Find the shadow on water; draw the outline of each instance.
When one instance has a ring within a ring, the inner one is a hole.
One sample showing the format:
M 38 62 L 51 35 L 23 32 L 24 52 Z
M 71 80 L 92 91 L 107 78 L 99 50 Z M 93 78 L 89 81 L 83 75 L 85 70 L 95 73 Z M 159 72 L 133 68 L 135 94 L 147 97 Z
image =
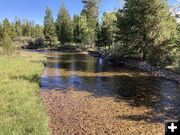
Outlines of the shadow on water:
M 41 79 L 42 85 L 42 89 L 47 90 L 67 90 L 67 88 L 71 86 L 77 91 L 87 91 L 92 93 L 92 97 L 98 97 L 96 98 L 107 97 L 114 97 L 115 102 L 119 102 L 123 100 L 129 103 L 130 106 L 135 107 L 139 107 L 143 106 L 148 108 L 152 111 L 146 113 L 143 115 L 137 115 L 119 116 L 116 118 L 126 119 L 128 120 L 139 121 L 143 120 L 149 122 L 164 122 L 165 119 L 180 119 L 180 85 L 175 82 L 169 81 L 161 78 L 155 77 L 149 74 L 135 69 L 131 69 L 124 66 L 120 67 L 111 66 L 106 64 L 102 62 L 102 59 L 95 58 L 91 56 L 87 55 L 72 53 L 65 54 L 56 52 L 51 52 L 47 54 L 48 56 L 48 61 L 43 75 Z

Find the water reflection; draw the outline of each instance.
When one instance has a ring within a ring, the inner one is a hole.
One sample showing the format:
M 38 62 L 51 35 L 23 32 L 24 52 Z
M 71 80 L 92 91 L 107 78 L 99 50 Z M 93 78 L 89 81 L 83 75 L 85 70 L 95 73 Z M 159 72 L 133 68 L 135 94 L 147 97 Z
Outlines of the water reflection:
M 89 55 L 73 53 L 46 52 L 48 56 L 48 61 L 42 79 L 41 77 L 42 85 L 42 89 L 47 90 L 53 90 L 51 89 L 60 90 L 65 90 L 67 87 L 72 86 L 77 90 L 84 91 L 88 91 L 92 93 L 92 95 L 99 97 L 106 96 L 113 96 L 117 102 L 122 99 L 127 101 L 130 105 L 135 106 L 144 106 L 152 108 L 156 113 L 162 113 L 166 116 L 170 116 L 172 118 L 180 118 L 180 85 L 175 82 L 170 81 L 160 78 L 154 77 L 150 74 L 123 66 L 121 67 L 115 66 L 111 66 L 103 63 L 102 59 L 95 58 Z M 131 116 L 126 119 L 133 119 L 133 116 Z M 163 118 L 167 120 L 167 117 Z

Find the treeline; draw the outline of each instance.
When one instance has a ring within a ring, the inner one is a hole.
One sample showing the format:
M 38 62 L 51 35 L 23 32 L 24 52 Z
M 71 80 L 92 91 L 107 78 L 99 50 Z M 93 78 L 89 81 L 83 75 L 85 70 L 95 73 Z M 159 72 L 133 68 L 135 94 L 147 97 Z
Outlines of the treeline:
M 2 39 L 4 32 L 5 34 L 5 30 L 6 31 L 10 32 L 8 33 L 11 38 L 14 39 L 14 38 L 23 36 L 26 37 L 31 37 L 33 38 L 41 36 L 43 37 L 44 36 L 43 33 L 43 26 L 38 25 L 40 24 L 35 24 L 35 21 L 30 21 L 26 19 L 24 19 L 22 20 L 16 17 L 14 22 L 9 22 L 9 21 L 6 17 L 3 22 L 4 23 L 0 23 L 0 35 Z
M 82 10 L 80 15 L 74 15 L 72 20 L 65 6 L 64 1 L 61 8 L 60 8 L 58 16 L 55 22 L 53 22 L 52 14 L 50 8 L 47 8 L 46 12 L 46 16 L 44 21 L 45 27 L 44 26 L 45 35 L 46 39 L 52 41 L 57 34 L 57 36 L 59 41 L 63 44 L 68 42 L 72 42 L 79 43 L 83 45 L 90 48 L 95 47 L 102 51 L 110 50 L 109 52 L 117 57 L 118 56 L 136 58 L 146 60 L 158 67 L 164 67 L 171 64 L 176 56 L 177 49 L 179 46 L 179 25 L 177 22 L 177 16 L 170 10 L 170 6 L 167 4 L 167 0 L 145 0 L 141 1 L 133 0 L 125 0 L 125 4 L 123 8 L 113 12 L 107 12 L 103 14 L 102 22 L 99 21 L 99 6 L 102 0 L 82 0 L 84 7 Z
M 177 18 L 176 17 L 171 10 L 169 5 L 167 4 L 167 0 L 145 0 L 141 1 L 131 0 L 127 0 L 123 9 L 117 12 L 117 23 L 116 40 L 119 44 L 118 49 L 118 53 L 122 56 L 127 57 L 131 57 L 140 58 L 148 61 L 154 65 L 160 67 L 165 67 L 173 62 L 176 55 L 177 49 L 179 46 L 179 32 L 178 30 L 179 26 L 177 22 Z
M 21 20 L 20 19 L 16 17 L 14 22 L 9 22 L 9 21 L 6 17 L 3 21 L 3 23 L 0 23 L 0 45 L 3 49 L 3 53 L 6 54 L 12 54 L 15 49 L 15 45 L 14 47 L 13 41 L 18 40 L 16 39 L 20 40 L 22 36 L 23 37 L 37 38 L 41 37 L 42 38 L 44 37 L 43 30 L 43 26 L 38 25 L 40 24 L 35 24 L 35 22 L 33 21 L 29 21 L 25 19 Z
M 63 45 L 70 42 L 80 44 L 85 48 L 94 48 L 94 47 L 107 49 L 106 48 L 106 46 L 108 46 L 109 50 L 114 43 L 115 41 L 115 36 L 117 17 L 116 15 L 117 11 L 104 13 L 104 15 L 102 19 L 102 24 L 99 20 L 99 7 L 102 1 L 103 0 L 81 0 L 84 5 L 80 15 L 74 15 L 72 19 L 71 18 L 69 13 L 65 6 L 65 5 L 64 1 L 60 9 L 56 20 L 54 21 L 51 10 L 48 6 L 46 10 L 46 15 L 44 18 L 44 33 L 46 40 L 50 42 L 50 44 L 57 39 Z
M 48 40 L 51 42 L 50 43 L 56 39 L 57 36 L 58 41 L 60 41 L 63 45 L 66 43 L 72 42 L 77 43 L 81 43 L 85 46 L 90 44 L 90 47 L 93 47 L 94 44 L 97 39 L 97 35 L 96 30 L 97 24 L 99 24 L 99 6 L 101 2 L 101 0 L 83 0 L 82 3 L 84 3 L 84 7 L 82 11 L 81 10 L 81 15 L 74 15 L 73 19 L 71 19 L 71 17 L 68 11 L 65 6 L 65 3 L 63 2 L 62 6 L 59 10 L 59 12 L 56 21 L 52 21 L 54 20 L 53 18 L 51 9 L 48 6 L 46 10 L 46 15 L 44 18 L 44 33 L 46 40 Z
M 44 20 L 44 26 L 33 26 L 31 21 L 25 21 L 21 24 L 18 19 L 14 24 L 9 24 L 6 18 L 3 24 L 4 28 L 0 24 L 0 31 L 6 27 L 5 25 L 11 25 L 10 30 L 4 30 L 4 34 L 0 34 L 1 39 L 6 39 L 5 32 L 12 38 L 16 36 L 28 36 L 35 37 L 40 35 L 44 36 L 45 40 L 51 44 L 57 40 L 63 45 L 74 43 L 79 44 L 84 48 L 95 48 L 103 52 L 109 53 L 109 55 L 113 55 L 116 57 L 128 57 L 141 59 L 146 60 L 158 67 L 164 67 L 171 64 L 176 56 L 176 53 L 179 46 L 179 25 L 177 22 L 177 16 L 170 9 L 171 7 L 167 4 L 167 0 L 145 0 L 141 1 L 133 0 L 125 0 L 125 4 L 123 9 L 115 10 L 112 12 L 106 12 L 103 14 L 102 21 L 99 21 L 99 8 L 101 4 L 102 0 L 81 0 L 84 5 L 80 15 L 75 15 L 72 19 L 67 9 L 64 2 L 63 3 L 59 10 L 58 15 L 56 20 L 53 18 L 51 9 L 47 6 L 46 13 Z M 4 44 L 8 45 L 8 42 L 4 40 Z M 14 30 L 16 34 L 12 34 Z

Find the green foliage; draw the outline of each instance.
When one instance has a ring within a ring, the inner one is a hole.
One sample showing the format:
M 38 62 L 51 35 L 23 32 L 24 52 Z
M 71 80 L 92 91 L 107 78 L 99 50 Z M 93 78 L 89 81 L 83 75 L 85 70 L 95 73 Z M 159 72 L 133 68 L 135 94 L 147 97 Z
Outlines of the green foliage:
M 96 31 L 95 33 L 96 26 L 97 20 L 98 22 L 99 12 L 99 4 L 103 1 L 101 0 L 82 0 L 82 2 L 84 5 L 84 7 L 81 13 L 82 16 L 86 16 L 87 20 L 87 22 L 89 30 L 90 40 L 89 38 L 91 45 L 95 42 L 95 41 L 97 37 L 96 36 Z
M 117 39 L 121 44 L 120 49 L 119 49 L 122 56 L 131 57 L 138 57 L 147 60 L 155 65 L 160 67 L 164 67 L 172 62 L 176 46 L 175 42 L 177 37 L 177 23 L 175 18 L 172 14 L 166 0 L 145 0 L 141 1 L 131 0 L 125 0 L 125 5 L 123 10 L 119 10 L 117 14 L 117 20 L 118 18 L 117 25 L 118 29 L 117 33 Z
M 95 28 L 96 35 L 97 39 L 96 37 L 95 46 L 98 47 L 100 49 L 101 46 L 102 48 L 103 44 L 103 40 L 104 34 L 102 32 L 102 27 L 100 25 L 99 20 L 96 25 L 96 30 Z
M 73 32 L 74 42 L 77 43 L 81 43 L 80 30 L 80 16 L 78 15 L 74 15 L 73 22 Z
M 99 22 L 97 22 L 95 31 L 96 33 L 96 38 L 97 36 L 96 43 L 96 48 L 97 46 L 100 50 L 100 47 L 104 47 L 106 49 L 107 44 L 108 45 L 110 50 L 110 46 L 113 45 L 114 45 L 115 31 L 117 30 L 116 25 L 117 20 L 116 13 L 117 12 L 107 12 L 105 13 L 104 14 L 104 15 L 102 19 L 102 26 L 100 26 Z
M 16 30 L 14 23 L 12 23 L 11 26 L 11 37 L 12 39 L 16 38 L 17 35 Z
M 41 47 L 44 43 L 44 39 L 41 37 L 37 37 L 35 40 L 35 45 L 41 45 Z
M 22 36 L 22 27 L 21 20 L 17 18 L 16 17 L 15 24 L 15 25 L 17 36 Z
M 44 18 L 44 32 L 43 30 L 45 37 L 46 40 L 50 41 L 50 44 L 51 46 L 51 42 L 55 40 L 56 35 L 56 31 L 54 22 L 51 9 L 48 7 L 47 6 L 46 12 L 46 16 Z
M 2 45 L 1 45 L 3 49 L 3 54 L 8 54 L 8 55 L 12 54 L 14 50 L 14 45 L 13 47 L 11 36 L 12 36 L 11 33 L 12 35 L 11 30 L 11 25 L 8 20 L 7 17 L 3 22 L 3 28 L 2 41 Z
M 104 46 L 105 52 L 108 47 L 113 49 L 117 55 L 117 51 L 119 56 L 136 58 L 140 58 L 149 62 L 158 67 L 164 67 L 172 63 L 176 55 L 177 48 L 180 48 L 180 41 L 178 38 L 180 35 L 180 29 L 177 23 L 177 19 L 178 15 L 174 15 L 170 10 L 170 6 L 167 5 L 167 0 L 143 0 L 139 1 L 135 0 L 125 0 L 125 4 L 123 9 L 118 11 L 104 13 L 101 24 L 99 21 L 99 7 L 102 1 L 103 0 L 81 0 L 84 5 L 80 15 L 74 15 L 73 21 L 72 21 L 67 9 L 66 9 L 64 1 L 59 11 L 57 19 L 55 23 L 54 22 L 51 9 L 48 6 L 46 10 L 46 15 L 44 18 L 44 27 L 39 25 L 35 25 L 34 21 L 23 20 L 21 25 L 21 19 L 16 18 L 15 24 L 9 25 L 6 19 L 6 29 L 0 23 L 0 41 L 3 47 L 10 47 L 14 38 L 24 36 L 32 37 L 32 42 L 35 43 L 36 38 L 38 44 L 42 44 L 44 40 L 44 36 L 46 40 L 51 42 L 56 40 L 56 37 L 63 44 L 70 42 L 74 42 L 81 45 L 84 45 L 85 49 L 89 44 L 91 49 L 95 42 L 95 46 L 100 49 Z
M 65 43 L 73 41 L 73 26 L 70 15 L 69 14 L 65 6 L 64 0 L 61 8 L 60 8 L 56 22 L 56 28 L 58 39 L 62 44 L 66 44 Z
M 31 33 L 31 37 L 34 38 L 35 38 L 35 22 L 34 21 L 30 21 Z
M 117 22 L 117 18 L 115 12 L 107 12 L 105 13 L 104 14 L 104 15 L 102 19 L 103 23 L 102 25 L 103 37 L 103 43 L 106 47 L 107 44 L 109 47 L 110 50 L 110 47 L 113 43 L 114 42 L 115 32 L 117 28 L 116 27 L 115 23 Z
M 31 49 L 43 48 L 44 46 L 44 38 L 40 37 L 35 37 L 37 38 L 30 38 L 28 42 L 28 45 L 34 45 L 36 46 L 32 46 L 34 47 Z
M 3 22 L 3 37 L 5 33 L 6 34 L 8 34 L 11 38 L 10 34 L 11 36 L 11 25 L 8 19 L 6 17 L 5 20 Z
M 73 24 L 74 31 L 73 29 L 74 35 L 74 41 L 75 43 L 79 43 L 84 44 L 84 47 L 87 46 L 85 45 L 90 43 L 90 36 L 89 29 L 88 25 L 87 18 L 86 16 L 80 16 L 76 15 L 78 16 L 74 16 L 73 22 L 74 26 Z
M 22 29 L 23 27 L 23 36 L 30 37 L 31 35 L 31 29 L 30 22 L 28 20 L 24 19 L 23 22 Z
M 180 35 L 180 24 L 178 24 L 178 37 L 177 35 L 178 39 L 176 43 L 179 51 L 180 51 L 180 37 L 179 39 Z M 179 19 L 180 19 L 180 18 L 179 17 Z
M 1 22 L 0 24 L 0 42 L 1 42 L 3 35 L 3 26 Z
M 44 37 L 43 30 L 44 32 L 44 27 L 37 24 L 34 29 L 35 29 L 34 32 L 35 30 L 35 35 L 36 39 L 38 37 Z
M 90 35 L 90 31 L 88 25 L 87 19 L 86 16 L 81 16 L 80 19 L 79 25 L 80 29 L 79 27 L 80 33 L 80 35 L 79 33 L 81 43 L 85 44 L 83 45 L 86 46 L 84 45 L 89 44 L 91 39 L 89 38 L 91 38 Z

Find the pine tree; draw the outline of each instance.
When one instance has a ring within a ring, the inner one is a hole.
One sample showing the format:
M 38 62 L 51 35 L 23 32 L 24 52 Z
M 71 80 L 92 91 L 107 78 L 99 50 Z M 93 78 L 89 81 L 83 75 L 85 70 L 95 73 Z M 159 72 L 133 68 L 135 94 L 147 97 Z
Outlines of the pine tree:
M 125 5 L 123 9 L 118 12 L 117 17 L 118 18 L 117 25 L 118 29 L 117 34 L 117 41 L 121 42 L 120 52 L 122 56 L 141 58 L 150 62 L 157 66 L 162 67 L 166 66 L 172 62 L 172 57 L 175 51 L 175 45 L 176 47 L 175 41 L 177 34 L 177 24 L 175 18 L 170 11 L 170 7 L 167 4 L 167 0 L 139 0 L 141 1 L 133 0 L 125 0 Z
M 43 33 L 44 31 L 44 27 L 37 24 L 34 29 L 35 29 L 35 37 L 37 38 L 38 37 L 42 37 L 43 39 L 44 35 Z
M 101 48 L 103 44 L 102 41 L 102 35 L 103 37 L 102 33 L 102 29 L 100 25 L 99 20 L 96 25 L 96 29 L 95 30 L 97 39 L 96 37 L 96 39 L 95 46 L 99 48 L 100 50 L 100 46 Z
M 96 39 L 95 28 L 96 30 L 96 22 L 98 21 L 99 13 L 99 4 L 100 4 L 102 0 L 82 0 L 82 2 L 84 5 L 84 7 L 81 13 L 82 16 L 86 16 L 88 24 L 90 37 L 90 42 L 91 46 L 90 46 L 91 48 Z
M 30 21 L 31 33 L 31 37 L 34 38 L 35 38 L 35 22 L 34 21 Z
M 56 35 L 56 30 L 53 17 L 52 14 L 52 12 L 50 8 L 48 7 L 47 6 L 46 12 L 46 16 L 44 18 L 44 31 L 43 32 L 45 36 L 45 39 L 49 41 L 50 42 L 50 46 L 53 40 L 54 42 Z
M 0 42 L 1 42 L 3 35 L 3 26 L 1 22 L 0 24 Z
M 74 42 L 77 43 L 81 43 L 80 34 L 80 16 L 78 15 L 74 15 L 73 22 L 73 32 Z
M 22 27 L 21 20 L 17 18 L 15 20 L 15 25 L 17 36 L 22 36 Z
M 79 43 L 85 44 L 84 45 L 85 48 L 87 46 L 85 45 L 90 43 L 90 37 L 88 25 L 87 18 L 86 16 L 81 16 L 77 15 L 77 16 L 75 15 L 73 20 L 73 24 L 74 30 L 73 29 L 74 35 L 74 42 Z
M 6 54 L 11 54 L 13 50 L 13 48 L 11 36 L 11 25 L 7 18 L 5 18 L 5 20 L 3 22 L 3 32 L 2 43 L 3 53 Z
M 114 40 L 115 34 L 114 34 L 116 30 L 116 26 L 115 24 L 117 20 L 117 18 L 115 12 L 108 12 L 104 13 L 104 15 L 102 19 L 103 25 L 102 23 L 102 28 L 104 32 L 104 41 L 103 39 L 105 47 L 107 44 L 109 47 L 110 50 L 110 46 L 113 44 Z
M 56 22 L 56 27 L 58 39 L 62 44 L 73 41 L 73 27 L 72 23 L 71 18 L 65 6 L 64 0 L 61 8 L 60 8 Z
M 88 24 L 86 16 L 82 16 L 81 15 L 79 24 L 80 30 L 79 28 L 80 32 L 79 30 L 80 34 L 79 35 L 81 42 L 82 43 L 83 43 L 85 48 L 86 48 L 86 44 L 89 44 L 90 42 L 90 34 L 88 26 Z
M 11 26 L 11 38 L 13 39 L 18 35 L 16 33 L 16 29 L 14 23 L 12 23 Z
M 23 27 L 23 36 L 28 37 L 32 36 L 31 35 L 31 29 L 30 22 L 28 20 L 24 19 L 23 22 L 22 29 Z

